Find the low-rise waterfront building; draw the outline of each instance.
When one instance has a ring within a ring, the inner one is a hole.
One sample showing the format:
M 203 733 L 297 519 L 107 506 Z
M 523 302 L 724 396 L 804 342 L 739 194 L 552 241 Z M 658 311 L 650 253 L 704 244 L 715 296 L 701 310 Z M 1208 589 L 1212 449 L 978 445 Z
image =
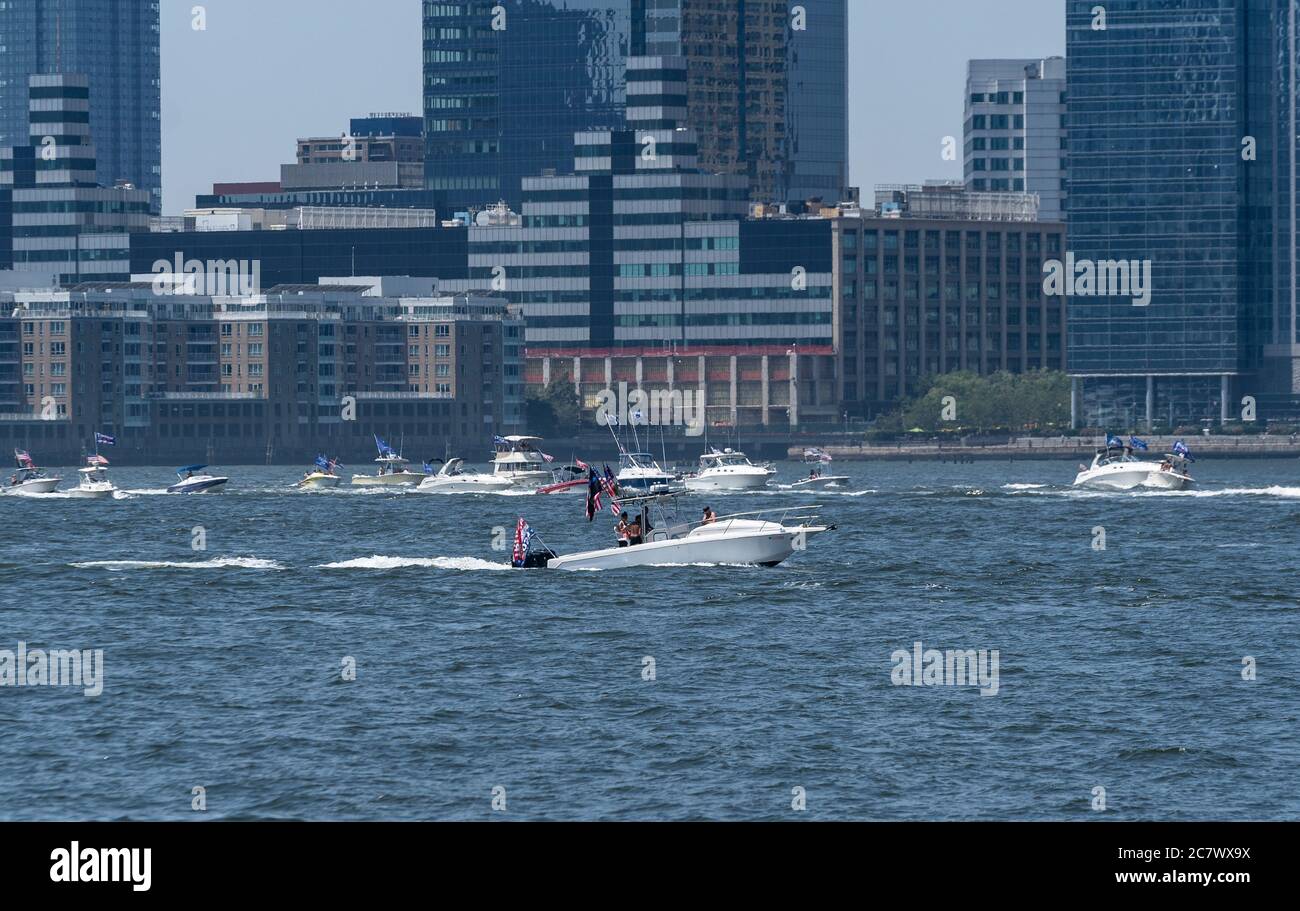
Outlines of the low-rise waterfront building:
M 353 459 L 372 451 L 374 433 L 396 446 L 403 441 L 415 461 L 456 451 L 478 451 L 495 435 L 520 429 L 523 404 L 523 325 L 518 312 L 496 297 L 441 292 L 433 281 L 404 278 L 341 278 L 308 285 L 283 285 L 246 297 L 174 293 L 156 280 L 121 283 L 87 283 L 64 288 L 7 293 L 6 319 L 0 322 L 0 411 L 5 410 L 7 367 L 16 359 L 20 386 L 8 420 L 0 423 L 0 447 L 51 449 L 65 456 L 101 431 L 118 437 L 118 454 L 137 459 L 308 460 L 321 450 Z

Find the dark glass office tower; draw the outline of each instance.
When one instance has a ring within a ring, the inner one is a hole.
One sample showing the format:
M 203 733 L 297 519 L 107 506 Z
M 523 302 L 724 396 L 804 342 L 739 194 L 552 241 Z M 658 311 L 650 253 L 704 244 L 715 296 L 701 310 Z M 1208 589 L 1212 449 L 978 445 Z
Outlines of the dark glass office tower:
M 841 201 L 848 183 L 847 0 L 806 0 L 797 4 L 779 0 L 646 0 L 644 34 L 647 55 L 680 56 L 687 61 L 687 122 L 700 131 L 700 165 L 724 173 L 748 175 L 756 202 L 801 202 L 816 197 L 831 203 Z
M 700 166 L 713 171 L 750 177 L 753 199 L 770 202 L 800 201 L 814 196 L 838 202 L 847 184 L 847 0 L 812 0 L 794 5 L 781 0 L 504 0 L 504 19 L 493 14 L 494 0 L 443 3 L 426 0 L 424 7 L 426 154 L 427 187 L 447 193 L 444 206 L 483 205 L 502 198 L 518 209 L 520 181 L 552 168 L 563 174 L 572 162 L 573 134 L 587 129 L 614 129 L 621 123 L 625 98 L 624 62 L 628 56 L 681 57 L 687 64 L 685 123 L 700 132 Z
M 788 147 L 784 194 L 786 200 L 803 200 L 818 197 L 832 204 L 843 200 L 849 183 L 848 170 L 849 151 L 848 76 L 848 17 L 846 0 L 803 0 L 798 4 L 807 10 L 803 29 L 791 29 L 787 52 L 788 68 L 787 137 Z
M 519 208 L 521 180 L 552 170 L 571 169 L 575 133 L 588 129 L 615 128 L 623 122 L 625 60 L 633 51 L 633 13 L 645 0 L 461 0 L 457 2 L 424 1 L 424 92 L 427 188 L 437 192 L 444 208 L 481 207 L 503 199 Z
M 1152 280 L 1150 305 L 1136 308 L 1131 297 L 1075 295 L 1069 299 L 1069 369 L 1076 377 L 1076 406 L 1080 423 L 1097 425 L 1153 422 L 1166 425 L 1239 417 L 1239 399 L 1249 394 L 1260 400 L 1290 392 L 1295 345 L 1288 328 L 1293 312 L 1294 213 L 1296 8 L 1300 0 L 1141 0 L 1107 5 L 1104 23 L 1091 0 L 1067 0 L 1068 134 L 1071 197 L 1068 247 L 1079 262 L 1150 261 Z
M 159 6 L 157 0 L 25 0 L 0 4 L 0 119 L 0 147 L 28 144 L 28 80 L 35 75 L 68 72 L 82 73 L 89 79 L 91 136 L 98 152 L 97 183 L 109 187 L 122 180 L 150 192 L 154 212 L 161 209 L 161 164 Z

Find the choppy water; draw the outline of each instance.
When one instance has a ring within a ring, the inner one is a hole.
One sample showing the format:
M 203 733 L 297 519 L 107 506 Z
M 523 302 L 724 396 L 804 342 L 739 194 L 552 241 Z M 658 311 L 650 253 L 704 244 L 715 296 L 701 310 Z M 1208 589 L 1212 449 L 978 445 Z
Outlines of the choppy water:
M 852 491 L 817 495 L 784 491 L 690 501 L 728 513 L 817 501 L 839 529 L 778 570 L 702 567 L 582 574 L 507 571 L 493 535 L 522 515 L 560 552 L 607 543 L 610 519 L 587 526 L 580 497 L 445 497 L 350 490 L 306 495 L 288 491 L 295 469 L 231 468 L 232 489 L 221 497 L 164 497 L 165 470 L 115 470 L 113 479 L 130 494 L 112 502 L 0 497 L 0 647 L 104 649 L 104 694 L 87 699 L 79 688 L 0 688 L 0 819 L 190 819 L 193 788 L 206 788 L 207 818 L 380 819 L 1182 819 L 1295 818 L 1298 814 L 1300 461 L 1205 462 L 1196 468 L 1204 487 L 1193 493 L 1082 494 L 1068 489 L 1074 463 L 835 465 L 855 478 Z M 972 687 L 894 687 L 891 654 L 920 640 L 926 648 L 999 650 L 999 694 L 988 698 Z M 1106 788 L 1107 814 L 1092 811 L 1095 787 Z M 506 813 L 492 813 L 493 788 L 505 788 Z M 793 788 L 806 789 L 806 813 L 792 812 Z M 1243 656 L 1256 659 L 1257 680 L 1242 680 Z M 342 680 L 342 662 L 356 659 L 356 681 Z M 197 526 L 206 530 L 206 552 L 192 549 Z M 1106 528 L 1106 551 L 1093 549 L 1096 527 Z M 654 658 L 655 680 L 643 680 L 644 658 Z M 782 466 L 787 483 L 804 468 Z

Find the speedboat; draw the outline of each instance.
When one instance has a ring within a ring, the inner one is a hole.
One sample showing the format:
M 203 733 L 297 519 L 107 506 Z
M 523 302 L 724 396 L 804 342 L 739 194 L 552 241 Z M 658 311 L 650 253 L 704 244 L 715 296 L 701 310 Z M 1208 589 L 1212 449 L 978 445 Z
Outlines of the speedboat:
M 447 461 L 437 475 L 425 479 L 418 488 L 421 492 L 441 494 L 496 494 L 517 489 L 515 483 L 507 478 L 464 470 L 464 459 L 452 459 Z
M 669 493 L 678 480 L 676 476 L 665 471 L 649 454 L 624 452 L 620 458 L 620 469 L 616 477 L 619 489 L 632 495 L 643 494 Z
M 1145 487 L 1158 489 L 1179 491 L 1189 489 L 1195 485 L 1195 481 L 1190 474 L 1189 456 L 1175 454 L 1168 454 L 1160 465 L 1150 473 L 1144 483 Z
M 807 489 L 822 489 L 832 487 L 846 487 L 850 482 L 850 478 L 844 476 L 826 475 L 819 469 L 813 469 L 809 477 L 796 482 L 791 485 L 792 489 L 802 490 Z
M 612 570 L 633 568 L 702 565 L 746 565 L 775 567 L 806 548 L 809 539 L 834 528 L 816 524 L 815 506 L 741 514 L 699 523 L 653 526 L 654 512 L 676 500 L 676 494 L 622 502 L 624 507 L 640 508 L 640 524 L 643 529 L 650 529 L 643 544 L 559 556 L 545 548 L 536 554 L 524 553 L 518 563 L 526 567 L 568 571 Z
M 720 491 L 745 491 L 765 488 L 776 475 L 776 470 L 768 466 L 755 465 L 744 453 L 728 449 L 722 452 L 714 451 L 701 456 L 699 471 L 685 480 L 688 490 L 705 492 Z
M 179 482 L 167 488 L 167 493 L 178 494 L 197 494 L 218 493 L 223 491 L 229 479 L 208 474 L 205 470 L 207 466 L 197 465 L 178 469 L 177 474 Z
M 502 480 L 508 480 L 514 487 L 535 489 L 554 483 L 554 475 L 549 466 L 551 460 L 535 445 L 542 442 L 542 438 L 525 436 L 495 437 L 495 456 L 493 464 L 493 476 Z
M 327 459 L 322 455 L 317 460 L 314 465 L 295 486 L 301 490 L 320 490 L 337 488 L 343 480 L 334 470 L 340 465 L 337 460 Z
M 410 461 L 391 451 L 374 460 L 380 467 L 377 475 L 354 475 L 351 482 L 353 486 L 364 487 L 413 487 L 422 483 L 428 476 L 422 473 L 414 472 L 408 468 Z
M 1160 463 L 1135 458 L 1132 447 L 1111 445 L 1106 448 L 1098 450 L 1090 467 L 1081 466 L 1073 486 L 1094 489 L 1129 490 L 1142 486 L 1147 483 L 1153 472 L 1160 471 Z
M 15 456 L 18 466 L 13 475 L 4 483 L 3 492 L 7 494 L 25 495 L 53 493 L 62 481 L 61 477 L 48 475 L 41 469 L 36 467 L 30 455 L 26 451 L 15 450 Z
M 70 497 L 85 499 L 108 499 L 113 497 L 116 492 L 116 488 L 108 478 L 107 470 L 108 462 L 106 458 L 96 455 L 87 458 L 87 467 L 79 469 L 80 479 L 79 485 L 67 492 Z

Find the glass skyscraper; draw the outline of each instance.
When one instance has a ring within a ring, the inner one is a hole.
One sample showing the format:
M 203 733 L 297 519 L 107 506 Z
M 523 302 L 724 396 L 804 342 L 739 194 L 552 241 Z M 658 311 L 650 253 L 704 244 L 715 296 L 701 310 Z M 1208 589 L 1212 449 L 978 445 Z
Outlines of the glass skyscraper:
M 58 73 L 76 73 L 86 75 L 90 92 L 90 133 L 98 154 L 96 181 L 107 188 L 122 180 L 150 193 L 153 212 L 161 209 L 161 166 L 159 0 L 27 0 L 0 4 L 0 146 L 28 145 L 28 89 L 31 76 Z
M 813 197 L 839 202 L 847 183 L 847 0 L 810 0 L 793 6 L 783 0 L 515 0 L 448 3 L 427 0 L 424 4 L 426 153 L 427 187 L 446 193 L 444 206 L 483 205 L 501 198 L 518 208 L 522 180 L 552 169 L 563 174 L 572 164 L 574 134 L 589 129 L 614 129 L 620 125 L 626 100 L 625 63 L 628 56 L 674 57 L 686 60 L 685 124 L 699 131 L 699 164 L 710 171 L 748 176 L 756 201 L 801 201 Z
M 423 7 L 424 35 L 424 99 L 426 142 L 426 187 L 437 192 L 444 208 L 481 207 L 503 199 L 518 208 L 522 179 L 572 166 L 574 134 L 585 129 L 615 128 L 623 122 L 625 98 L 624 75 L 626 57 L 633 53 L 633 12 L 644 0 L 425 0 Z
M 1133 296 L 1077 293 L 1069 299 L 1069 370 L 1076 378 L 1077 421 L 1091 425 L 1145 423 L 1168 425 L 1239 417 L 1238 401 L 1249 394 L 1261 402 L 1300 392 L 1294 334 L 1295 118 L 1296 13 L 1300 0 L 1135 0 L 1105 5 L 1103 16 L 1093 0 L 1067 0 L 1068 118 L 1070 216 L 1068 250 L 1079 264 L 1151 263 L 1151 297 L 1148 306 L 1134 306 Z

